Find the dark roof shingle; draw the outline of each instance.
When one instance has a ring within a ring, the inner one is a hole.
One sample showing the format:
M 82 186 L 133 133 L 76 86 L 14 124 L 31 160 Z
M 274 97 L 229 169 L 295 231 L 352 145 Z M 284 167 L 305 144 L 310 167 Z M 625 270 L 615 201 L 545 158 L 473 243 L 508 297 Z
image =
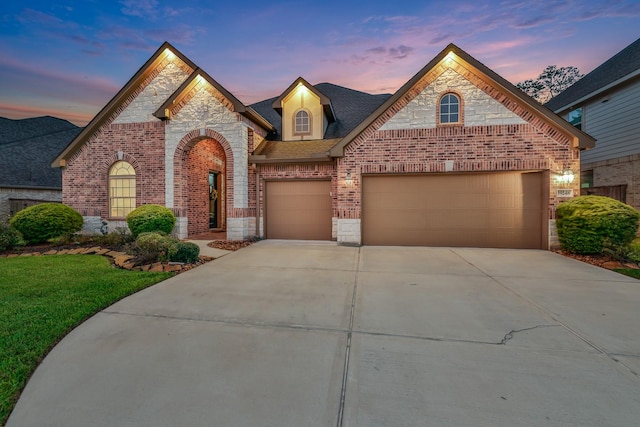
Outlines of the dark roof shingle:
M 358 91 L 329 83 L 321 83 L 313 86 L 330 99 L 335 115 L 336 121 L 330 122 L 324 135 L 324 139 L 331 139 L 344 137 L 367 117 L 386 100 L 392 95 L 384 94 L 374 95 Z M 281 140 L 282 134 L 281 117 L 272 105 L 277 96 L 251 105 L 249 105 L 276 128 L 277 134 L 271 139 Z
M 79 133 L 82 129 L 65 120 L 47 116 L 18 120 L 0 118 L 0 186 L 11 187 L 35 187 L 62 188 L 61 169 L 51 167 L 51 162 Z
M 559 111 L 578 100 L 640 69 L 640 39 L 638 39 L 592 71 L 561 93 L 545 104 L 545 106 L 554 111 Z

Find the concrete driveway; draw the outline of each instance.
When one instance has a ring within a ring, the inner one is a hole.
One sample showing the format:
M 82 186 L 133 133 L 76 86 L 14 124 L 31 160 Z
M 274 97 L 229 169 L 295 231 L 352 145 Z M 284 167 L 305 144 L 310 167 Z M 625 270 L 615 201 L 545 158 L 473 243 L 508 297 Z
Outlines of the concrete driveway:
M 46 426 L 368 426 L 640 426 L 640 281 L 543 251 L 453 248 L 343 247 L 332 243 L 263 241 L 142 291 L 104 310 L 72 332 L 49 354 L 30 381 L 8 423 L 7 427 Z

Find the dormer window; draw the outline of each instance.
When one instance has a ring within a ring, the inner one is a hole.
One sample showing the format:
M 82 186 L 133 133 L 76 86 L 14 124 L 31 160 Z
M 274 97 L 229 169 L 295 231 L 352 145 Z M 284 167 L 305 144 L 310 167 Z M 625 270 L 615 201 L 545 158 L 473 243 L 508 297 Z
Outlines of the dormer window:
M 294 129 L 295 129 L 294 133 L 297 135 L 306 135 L 311 133 L 311 122 L 310 115 L 308 111 L 303 109 L 301 109 L 295 113 L 294 120 Z

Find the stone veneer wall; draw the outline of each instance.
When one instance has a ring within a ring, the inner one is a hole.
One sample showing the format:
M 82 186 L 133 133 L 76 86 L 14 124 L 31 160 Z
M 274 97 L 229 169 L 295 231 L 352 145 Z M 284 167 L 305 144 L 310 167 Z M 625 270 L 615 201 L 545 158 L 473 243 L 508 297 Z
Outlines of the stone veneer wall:
M 452 91 L 461 96 L 463 107 L 462 115 L 465 126 L 523 124 L 527 122 L 500 103 L 452 69 L 448 69 L 438 77 L 405 106 L 379 128 L 379 130 L 410 129 L 416 129 L 435 128 L 437 107 L 438 101 L 443 94 Z

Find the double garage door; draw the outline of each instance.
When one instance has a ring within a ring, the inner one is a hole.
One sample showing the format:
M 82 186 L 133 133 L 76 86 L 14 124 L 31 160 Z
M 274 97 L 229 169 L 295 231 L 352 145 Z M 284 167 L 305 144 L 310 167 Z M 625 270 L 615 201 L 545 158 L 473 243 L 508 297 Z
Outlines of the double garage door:
M 515 248 L 546 248 L 546 194 L 543 172 L 509 172 L 504 173 L 435 174 L 423 175 L 380 175 L 363 177 L 362 200 L 362 242 L 366 245 L 437 246 Z M 274 181 L 266 183 L 266 237 L 275 239 L 332 240 L 331 181 Z
M 529 173 L 502 173 L 437 174 L 429 175 L 369 176 L 363 177 L 362 212 L 362 237 L 364 245 L 402 245 L 513 248 L 544 248 L 546 199 L 543 195 L 543 172 Z

